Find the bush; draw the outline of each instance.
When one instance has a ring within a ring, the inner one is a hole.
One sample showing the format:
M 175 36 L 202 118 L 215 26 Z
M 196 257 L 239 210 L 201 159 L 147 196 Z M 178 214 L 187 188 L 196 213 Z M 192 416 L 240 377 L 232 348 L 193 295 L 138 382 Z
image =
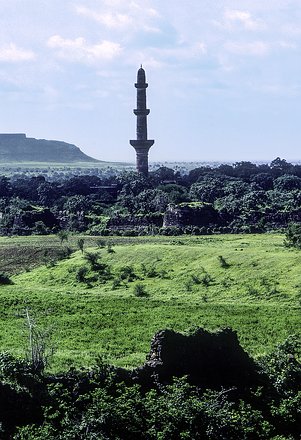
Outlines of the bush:
M 147 267 L 143 262 L 141 265 L 141 271 L 144 277 L 154 278 L 159 276 L 159 274 L 153 265 L 149 267 Z
M 176 236 L 184 234 L 182 228 L 177 227 L 173 226 L 166 226 L 168 227 L 163 227 L 160 229 L 160 233 L 161 235 L 170 236 Z
M 106 245 L 106 241 L 103 239 L 97 239 L 96 242 L 97 247 L 100 248 L 100 249 L 105 247 Z
M 12 280 L 9 277 L 9 276 L 2 272 L 0 272 L 0 285 L 9 285 L 13 284 Z
M 204 285 L 206 287 L 208 287 L 212 281 L 213 281 L 211 276 L 210 276 L 206 271 L 200 280 L 200 283 Z
M 66 259 L 64 258 L 68 259 L 71 255 L 73 251 L 72 250 L 69 246 L 64 247 L 60 252 L 59 255 L 61 259 Z
M 82 253 L 83 255 L 84 249 L 85 240 L 83 238 L 79 238 L 77 242 L 78 247 Z
M 285 235 L 284 245 L 288 247 L 294 247 L 300 250 L 301 246 L 301 224 L 296 223 L 292 223 L 288 225 Z
M 218 256 L 219 263 L 222 268 L 228 268 L 230 267 L 229 262 L 228 264 L 223 256 Z
M 139 278 L 135 273 L 133 267 L 131 266 L 124 266 L 120 268 L 119 272 L 119 276 L 122 281 L 126 281 L 131 282 Z
M 107 248 L 107 252 L 110 253 L 115 253 L 115 251 L 110 243 L 109 245 L 108 243 Z
M 62 230 L 57 233 L 58 240 L 59 239 L 61 243 L 62 245 L 64 241 L 68 241 L 69 236 L 69 232 L 65 230 Z
M 112 290 L 116 290 L 117 288 L 121 286 L 122 281 L 119 275 L 118 277 L 114 278 L 113 281 L 112 286 Z
M 184 281 L 184 286 L 187 292 L 191 292 L 192 290 L 193 282 L 191 278 L 188 279 Z
M 78 268 L 76 275 L 76 280 L 79 282 L 86 282 L 86 276 L 88 272 L 88 268 L 85 266 L 81 266 L 83 267 Z
M 92 266 L 90 267 L 94 270 L 97 270 L 99 266 L 99 261 L 100 257 L 99 253 L 87 252 L 86 252 L 84 256 L 84 259 Z
M 148 294 L 143 284 L 139 283 L 134 286 L 133 292 L 136 297 L 147 297 L 148 295 Z
M 98 264 L 98 278 L 100 282 L 104 283 L 112 278 L 111 270 L 109 265 L 104 263 L 100 264 Z
M 261 365 L 269 377 L 274 386 L 282 396 L 291 396 L 291 393 L 299 391 L 301 393 L 301 364 L 299 360 L 301 353 L 301 340 L 299 336 L 291 335 L 281 344 L 276 347 L 275 351 L 263 358 L 260 362 Z

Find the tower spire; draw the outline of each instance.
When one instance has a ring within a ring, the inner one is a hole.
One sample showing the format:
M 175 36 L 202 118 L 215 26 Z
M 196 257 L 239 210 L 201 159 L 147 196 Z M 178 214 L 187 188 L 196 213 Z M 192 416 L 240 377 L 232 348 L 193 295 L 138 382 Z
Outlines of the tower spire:
M 130 144 L 133 146 L 136 151 L 136 167 L 138 172 L 146 176 L 148 175 L 148 154 L 150 147 L 154 144 L 154 140 L 147 140 L 147 116 L 150 112 L 150 110 L 146 108 L 146 90 L 147 86 L 145 72 L 141 64 L 141 66 L 137 73 L 137 82 L 135 86 L 137 90 L 137 108 L 133 110 L 137 118 L 136 140 L 130 140 Z

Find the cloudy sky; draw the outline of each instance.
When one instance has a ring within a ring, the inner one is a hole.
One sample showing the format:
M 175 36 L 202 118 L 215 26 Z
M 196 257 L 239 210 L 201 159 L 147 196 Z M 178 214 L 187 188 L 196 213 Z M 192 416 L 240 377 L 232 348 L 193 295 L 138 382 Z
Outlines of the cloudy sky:
M 129 0 L 0 0 L 0 132 L 24 132 L 31 137 L 62 140 L 78 145 L 85 152 L 99 159 L 115 161 L 134 161 L 134 151 L 127 140 L 135 138 L 135 117 L 132 111 L 135 107 L 136 91 L 133 85 L 136 80 L 136 72 L 141 63 L 145 67 L 148 83 L 148 107 L 152 109 L 148 121 L 149 138 L 156 139 L 149 158 L 153 161 L 174 161 L 211 160 L 228 161 L 251 160 L 271 160 L 278 156 L 291 160 L 301 160 L 301 0 Z

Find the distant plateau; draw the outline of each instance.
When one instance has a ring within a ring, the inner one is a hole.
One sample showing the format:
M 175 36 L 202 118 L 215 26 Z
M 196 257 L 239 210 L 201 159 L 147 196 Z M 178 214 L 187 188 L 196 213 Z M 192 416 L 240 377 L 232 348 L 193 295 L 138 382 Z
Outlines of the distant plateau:
M 0 134 L 0 163 L 31 162 L 50 162 L 61 163 L 84 162 L 98 163 L 101 162 L 85 154 L 75 145 L 60 141 L 30 138 L 26 138 L 26 134 L 19 133 L 17 134 Z

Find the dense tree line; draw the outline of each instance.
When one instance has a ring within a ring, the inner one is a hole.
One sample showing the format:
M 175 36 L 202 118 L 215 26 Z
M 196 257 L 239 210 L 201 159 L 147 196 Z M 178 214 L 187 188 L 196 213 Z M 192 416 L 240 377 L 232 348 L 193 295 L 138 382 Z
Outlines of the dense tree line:
M 217 232 L 257 232 L 285 227 L 288 223 L 301 221 L 299 212 L 301 207 L 301 165 L 293 165 L 278 157 L 269 164 L 254 164 L 250 162 L 239 162 L 232 165 L 221 165 L 215 168 L 209 166 L 197 168 L 185 174 L 163 166 L 152 173 L 146 178 L 134 172 L 122 172 L 110 175 L 83 175 L 49 181 L 42 175 L 31 177 L 17 175 L 10 177 L 0 176 L 0 226 L 2 234 L 21 233 L 49 233 L 64 229 L 98 234 L 121 233 L 148 233 L 152 232 L 167 233 L 166 227 L 162 229 L 164 214 L 170 205 L 191 206 L 210 204 L 217 214 L 215 222 L 209 219 L 202 222 L 203 229 L 197 229 L 198 224 L 187 225 L 183 228 L 178 227 L 178 232 L 206 233 Z M 141 217 L 147 217 L 147 221 L 142 222 Z M 133 226 L 130 232 L 129 224 Z

